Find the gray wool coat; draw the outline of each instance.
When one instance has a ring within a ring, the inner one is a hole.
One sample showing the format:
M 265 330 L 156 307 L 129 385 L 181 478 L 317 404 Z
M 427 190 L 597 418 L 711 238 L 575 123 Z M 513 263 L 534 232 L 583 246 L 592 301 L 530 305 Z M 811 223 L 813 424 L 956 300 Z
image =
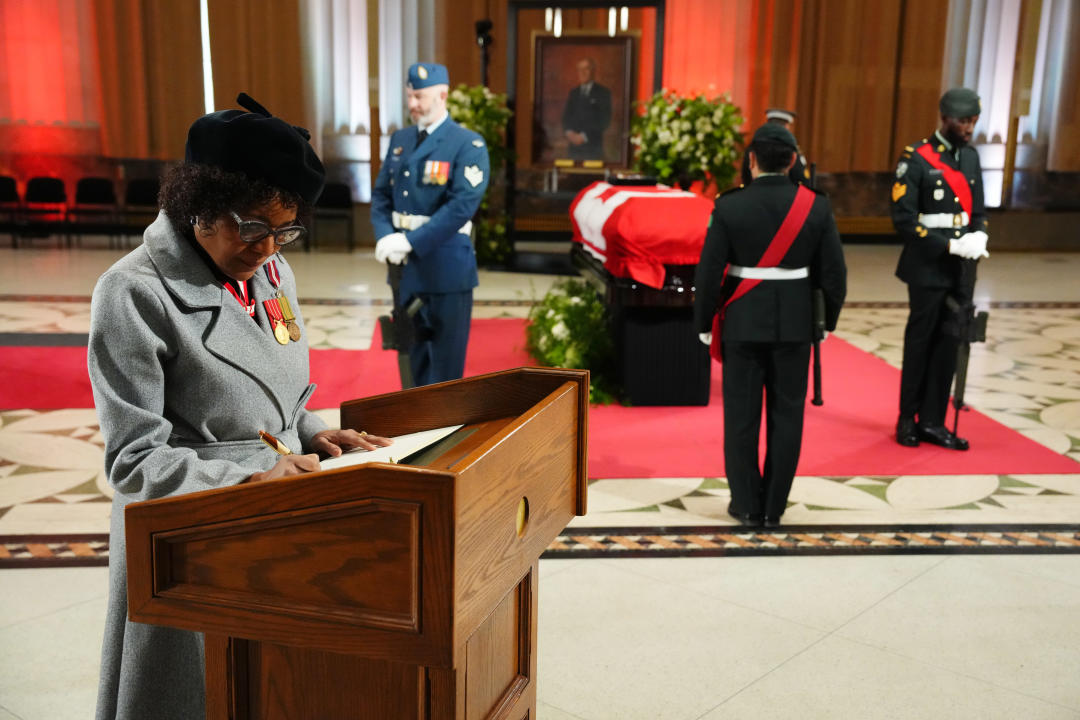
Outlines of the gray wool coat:
M 262 302 L 275 294 L 263 268 L 248 285 L 256 300 L 256 323 L 215 277 L 195 250 L 162 212 L 144 233 L 144 244 L 113 265 L 99 280 L 92 296 L 88 364 L 97 414 L 105 444 L 106 472 L 115 492 L 111 515 L 109 593 L 96 718 L 100 720 L 193 720 L 205 716 L 204 658 L 202 634 L 127 621 L 124 508 L 127 503 L 238 484 L 255 472 L 270 469 L 279 457 L 257 438 L 260 428 L 278 437 L 290 448 L 307 450 L 312 436 L 327 426 L 304 406 L 315 386 L 309 383 L 308 347 L 291 269 L 280 255 L 275 256 L 283 287 L 303 332 L 300 341 L 281 346 L 274 338 Z

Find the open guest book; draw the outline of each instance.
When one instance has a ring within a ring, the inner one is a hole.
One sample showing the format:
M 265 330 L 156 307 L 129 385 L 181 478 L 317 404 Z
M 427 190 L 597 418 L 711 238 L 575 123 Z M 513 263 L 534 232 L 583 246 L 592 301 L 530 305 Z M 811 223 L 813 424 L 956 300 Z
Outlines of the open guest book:
M 463 427 L 462 423 L 449 426 L 392 437 L 393 443 L 389 446 L 369 451 L 357 447 L 337 457 L 329 458 L 320 462 L 320 470 L 330 470 L 373 462 L 400 462 L 433 445 Z

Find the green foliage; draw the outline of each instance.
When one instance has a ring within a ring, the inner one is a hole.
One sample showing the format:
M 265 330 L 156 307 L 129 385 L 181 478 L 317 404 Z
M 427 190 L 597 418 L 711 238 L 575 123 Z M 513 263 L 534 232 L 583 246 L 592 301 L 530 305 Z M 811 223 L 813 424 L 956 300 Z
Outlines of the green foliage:
M 635 168 L 668 184 L 688 184 L 695 180 L 712 181 L 720 191 L 729 186 L 736 177 L 743 139 L 738 129 L 744 122 L 738 107 L 731 103 L 727 93 L 710 99 L 703 94 L 686 98 L 666 89 L 652 96 L 649 100 L 637 103 L 638 109 L 631 122 L 631 142 L 636 147 Z
M 614 349 L 605 308 L 595 290 L 582 280 L 567 278 L 555 283 L 545 297 L 531 309 L 526 330 L 527 350 L 542 366 L 590 370 L 590 402 L 607 404 L 614 400 L 614 385 L 611 374 L 614 358 Z
M 484 85 L 470 86 L 461 83 L 449 93 L 447 105 L 450 116 L 457 123 L 481 135 L 487 144 L 492 180 L 499 176 L 509 155 L 509 151 L 505 139 L 505 131 L 512 114 L 506 105 L 506 95 L 494 93 Z
M 490 162 L 490 177 L 486 194 L 474 219 L 477 261 L 482 265 L 502 264 L 508 261 L 514 252 L 507 233 L 508 222 L 505 213 L 501 210 L 505 189 L 504 166 L 512 154 L 505 141 L 505 131 L 512 114 L 506 105 L 506 95 L 493 93 L 485 86 L 469 86 L 461 84 L 448 95 L 448 108 L 451 118 L 459 124 L 480 134 L 486 143 Z

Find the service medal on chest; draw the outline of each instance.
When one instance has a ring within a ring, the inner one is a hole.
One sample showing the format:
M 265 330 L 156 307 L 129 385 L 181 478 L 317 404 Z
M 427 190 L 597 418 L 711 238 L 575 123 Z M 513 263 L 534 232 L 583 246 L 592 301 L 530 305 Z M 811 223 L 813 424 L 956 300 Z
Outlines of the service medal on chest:
M 274 326 L 274 338 L 282 345 L 286 345 L 290 340 L 290 333 L 284 322 L 280 320 L 276 320 Z
M 301 332 L 290 304 L 288 298 L 281 293 L 278 298 L 279 304 L 282 310 L 282 317 L 287 328 L 289 337 L 293 341 L 298 341 L 301 336 Z
M 939 201 L 943 200 L 944 196 L 944 189 L 940 188 L 936 188 L 933 193 L 933 197 L 935 201 Z
M 283 316 L 283 312 L 279 297 L 274 297 L 267 300 L 263 301 L 267 316 L 271 324 L 274 337 L 280 344 L 285 345 L 290 341 L 290 333 Z

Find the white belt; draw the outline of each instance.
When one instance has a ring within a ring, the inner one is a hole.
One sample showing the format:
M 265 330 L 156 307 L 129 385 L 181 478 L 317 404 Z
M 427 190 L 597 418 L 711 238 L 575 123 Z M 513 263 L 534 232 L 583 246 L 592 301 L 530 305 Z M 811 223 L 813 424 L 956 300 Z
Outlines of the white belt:
M 790 269 L 777 267 L 749 267 L 734 265 L 729 265 L 728 274 L 740 278 L 763 280 L 793 280 L 809 277 L 808 267 Z
M 918 214 L 918 222 L 922 225 L 928 228 L 941 228 L 966 227 L 971 220 L 967 212 L 962 212 L 958 214 L 943 213 L 923 214 Z
M 415 230 L 430 221 L 430 216 L 418 215 L 392 211 L 392 223 L 395 229 L 402 230 Z M 471 235 L 472 227 L 471 219 L 465 223 L 457 232 L 461 234 Z

